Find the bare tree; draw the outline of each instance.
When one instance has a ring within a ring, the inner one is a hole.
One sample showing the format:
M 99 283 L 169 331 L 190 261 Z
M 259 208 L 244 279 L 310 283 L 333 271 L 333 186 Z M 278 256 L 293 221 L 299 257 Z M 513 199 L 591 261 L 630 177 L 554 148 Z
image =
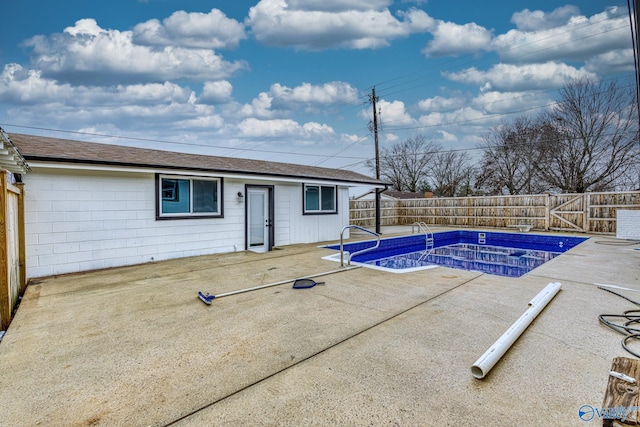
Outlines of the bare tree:
M 541 182 L 537 173 L 539 160 L 541 153 L 537 146 L 540 130 L 539 125 L 525 117 L 520 117 L 509 123 L 503 123 L 490 129 L 489 133 L 483 137 L 483 142 L 479 147 L 483 152 L 476 180 L 476 185 L 485 192 L 491 194 L 532 194 L 547 190 L 545 184 Z
M 466 195 L 470 190 L 470 177 L 474 174 L 474 170 L 470 163 L 470 156 L 467 152 L 461 151 L 444 151 L 436 154 L 429 174 L 432 189 L 435 196 L 448 197 L 454 197 L 462 192 Z
M 421 190 L 426 184 L 428 168 L 433 159 L 434 153 L 438 152 L 441 148 L 438 144 L 427 141 L 424 136 L 419 135 L 395 144 L 389 148 L 383 148 L 380 153 L 380 172 L 381 178 L 390 182 L 395 190 L 416 192 Z M 368 161 L 367 165 L 371 170 L 375 170 L 375 165 L 373 161 Z
M 549 185 L 557 188 L 564 192 L 574 192 L 581 193 L 589 190 L 600 191 L 613 189 L 625 178 L 636 165 L 639 159 L 637 108 L 633 91 L 628 87 L 621 87 L 613 81 L 609 83 L 597 83 L 591 80 L 575 80 L 564 87 L 561 92 L 561 99 L 555 107 L 540 118 L 544 132 L 540 134 L 543 140 L 538 144 L 542 158 L 538 166 L 538 172 Z

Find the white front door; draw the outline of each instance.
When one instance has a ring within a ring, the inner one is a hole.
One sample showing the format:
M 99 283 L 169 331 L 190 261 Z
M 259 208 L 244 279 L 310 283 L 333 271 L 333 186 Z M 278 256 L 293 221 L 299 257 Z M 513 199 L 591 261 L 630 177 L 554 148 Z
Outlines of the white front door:
M 247 249 L 257 252 L 268 252 L 271 248 L 270 236 L 271 222 L 269 212 L 269 188 L 255 187 L 247 187 Z

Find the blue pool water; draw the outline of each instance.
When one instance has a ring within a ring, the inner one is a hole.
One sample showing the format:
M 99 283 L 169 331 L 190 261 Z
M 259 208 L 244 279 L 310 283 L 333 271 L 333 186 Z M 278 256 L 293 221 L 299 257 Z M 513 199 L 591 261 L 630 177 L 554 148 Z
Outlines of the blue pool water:
M 354 256 L 352 262 L 393 272 L 405 272 L 436 267 L 440 265 L 455 268 L 511 277 L 519 277 L 572 248 L 587 239 L 580 237 L 543 235 L 515 233 L 484 232 L 460 230 L 434 233 L 433 250 L 425 257 L 426 236 L 423 234 L 381 239 L 379 249 Z M 344 251 L 355 252 L 376 245 L 374 240 L 344 244 Z M 340 250 L 339 245 L 330 245 L 325 248 Z

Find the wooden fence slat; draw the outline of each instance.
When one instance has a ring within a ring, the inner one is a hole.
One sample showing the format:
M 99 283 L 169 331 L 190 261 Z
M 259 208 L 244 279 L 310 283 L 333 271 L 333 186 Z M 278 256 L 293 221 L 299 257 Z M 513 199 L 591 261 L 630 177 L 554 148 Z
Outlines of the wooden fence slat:
M 10 275 L 9 262 L 8 258 L 9 254 L 7 249 L 8 245 L 7 226 L 7 199 L 8 195 L 7 182 L 7 172 L 0 168 L 0 330 L 6 330 L 9 325 L 11 318 L 11 309 Z
M 12 184 L 8 178 L 8 172 L 0 168 L 0 329 L 4 330 L 8 327 L 11 320 L 13 309 L 17 303 L 19 295 L 23 293 L 26 287 L 26 258 L 24 224 L 24 184 L 18 183 Z
M 454 198 L 438 198 L 387 200 L 381 201 L 381 224 L 386 225 L 409 225 L 417 221 L 423 221 L 429 224 L 446 226 L 499 228 L 525 224 L 532 225 L 534 229 L 616 234 L 616 209 L 640 209 L 640 191 L 620 192 L 596 193 L 487 196 L 477 196 Z M 371 201 L 352 200 L 350 204 L 351 210 L 350 220 L 352 224 L 363 226 L 373 226 L 375 222 L 375 211 Z
M 25 291 L 27 286 L 26 259 L 26 241 L 25 218 L 25 200 L 24 183 L 17 183 L 16 185 L 20 191 L 18 198 L 18 210 L 17 214 L 18 226 L 18 238 L 19 276 L 19 294 L 22 295 Z

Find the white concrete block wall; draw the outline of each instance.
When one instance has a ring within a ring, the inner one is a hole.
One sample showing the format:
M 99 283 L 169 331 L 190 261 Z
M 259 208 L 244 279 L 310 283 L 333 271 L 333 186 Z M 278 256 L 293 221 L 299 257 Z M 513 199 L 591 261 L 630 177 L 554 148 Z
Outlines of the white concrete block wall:
M 302 192 L 301 185 L 298 185 L 296 189 L 298 196 L 292 197 L 292 201 L 290 205 L 291 223 L 291 243 L 312 243 L 339 240 L 341 230 L 344 226 L 349 224 L 349 192 L 348 187 L 338 187 L 338 213 L 326 215 L 302 215 Z
M 284 185 L 282 184 L 274 187 L 274 206 L 275 246 L 281 246 L 293 243 L 292 242 L 291 235 L 292 199 L 295 199 L 295 191 L 301 192 L 300 188 L 301 184 L 295 185 Z
M 617 210 L 616 233 L 616 237 L 622 239 L 640 240 L 640 210 Z
M 155 175 L 151 173 L 116 173 L 112 172 L 49 170 L 39 169 L 24 176 L 26 193 L 25 204 L 25 224 L 27 248 L 27 277 L 37 277 L 140 263 L 196 255 L 242 250 L 244 246 L 244 205 L 235 202 L 237 192 L 244 189 L 243 183 L 224 180 L 224 218 L 169 220 L 157 221 L 155 217 Z
M 337 240 L 343 226 L 349 223 L 349 193 L 347 187 L 338 187 L 338 215 L 302 215 L 302 183 L 252 181 L 224 178 L 224 218 L 212 218 L 169 220 L 156 220 L 155 173 L 148 173 L 38 168 L 23 177 L 25 184 L 25 224 L 27 248 L 27 276 L 30 278 L 143 263 L 167 259 L 244 250 L 245 240 L 245 202 L 237 199 L 238 190 L 244 193 L 246 184 L 274 185 L 275 246 L 301 243 L 308 243 Z

